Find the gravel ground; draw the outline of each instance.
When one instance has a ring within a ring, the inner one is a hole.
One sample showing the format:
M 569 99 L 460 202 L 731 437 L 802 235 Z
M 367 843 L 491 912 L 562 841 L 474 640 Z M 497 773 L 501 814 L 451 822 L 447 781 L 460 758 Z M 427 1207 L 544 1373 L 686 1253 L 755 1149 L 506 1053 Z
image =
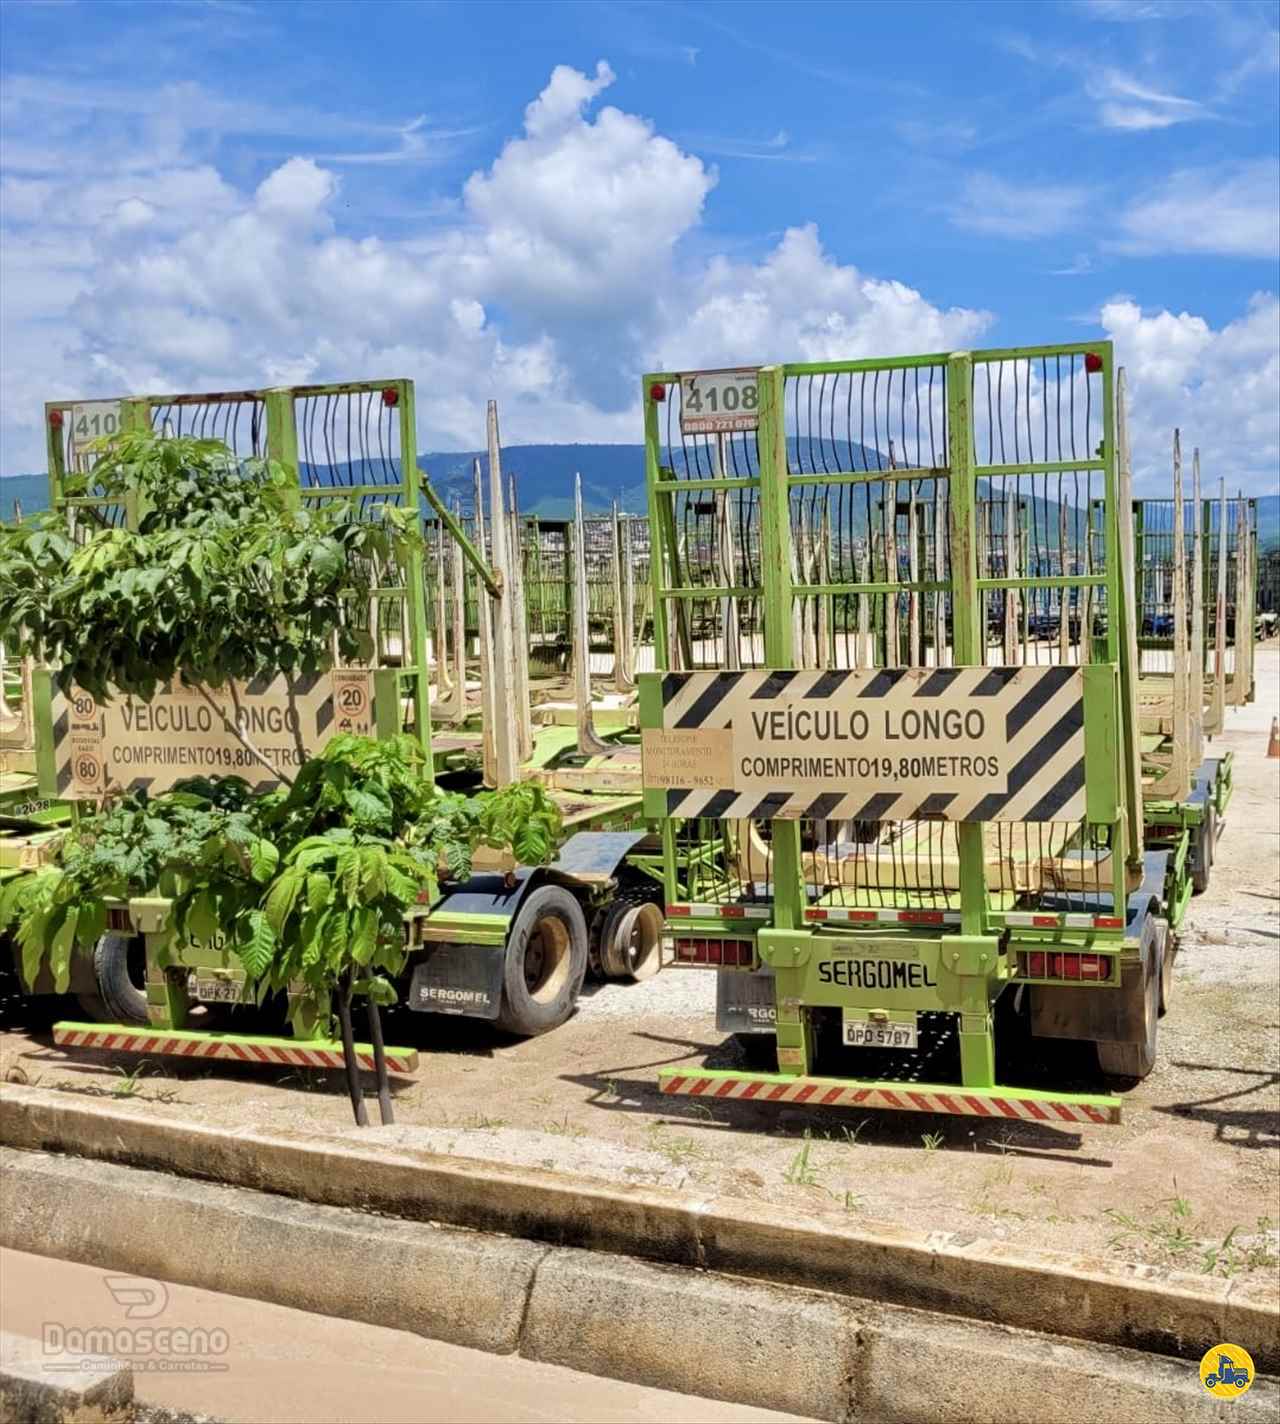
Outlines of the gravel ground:
M 396 1089 L 397 1128 L 368 1131 L 463 1156 L 552 1167 L 598 1177 L 785 1204 L 799 1214 L 828 1212 L 1125 1258 L 1219 1275 L 1277 1274 L 1280 1168 L 1280 761 L 1266 759 L 1267 729 L 1280 708 L 1280 646 L 1259 650 L 1257 702 L 1233 713 L 1211 749 L 1236 751 L 1236 787 L 1208 893 L 1194 901 L 1183 933 L 1156 1072 L 1127 1095 L 1120 1127 L 1057 1127 L 893 1113 L 818 1112 L 662 1098 L 655 1089 L 656 1069 L 670 1064 L 732 1066 L 738 1049 L 714 1029 L 714 982 L 711 973 L 670 971 L 638 986 L 607 985 L 588 992 L 571 1022 L 544 1038 L 515 1042 L 476 1022 L 396 1014 L 388 1037 L 424 1050 L 420 1075 Z M 131 1111 L 223 1124 L 230 1129 L 300 1127 L 318 1135 L 351 1136 L 341 1076 L 151 1062 L 131 1084 L 122 1077 L 132 1060 L 111 1055 L 64 1055 L 43 1036 L 14 1026 L 0 1037 L 2 1075 L 52 1091 L 114 1097 Z M 1105 1088 L 1084 1057 L 1068 1053 L 1061 1066 L 1081 1089 Z

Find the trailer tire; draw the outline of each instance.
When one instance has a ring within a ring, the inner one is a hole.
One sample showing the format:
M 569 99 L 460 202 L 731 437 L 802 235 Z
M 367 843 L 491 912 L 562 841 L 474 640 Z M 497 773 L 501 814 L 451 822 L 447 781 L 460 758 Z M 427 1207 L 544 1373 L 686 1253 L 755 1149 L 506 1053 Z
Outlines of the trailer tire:
M 145 988 L 145 947 L 141 937 L 120 934 L 108 931 L 99 939 L 93 953 L 93 965 L 99 993 L 79 996 L 81 1007 L 99 1021 L 146 1025 L 149 1021 Z
M 1125 1042 L 1096 1042 L 1098 1064 L 1102 1072 L 1110 1077 L 1124 1080 L 1127 1085 L 1135 1084 L 1149 1075 L 1156 1063 L 1158 1024 L 1160 1010 L 1162 966 L 1164 942 L 1163 933 L 1167 933 L 1167 922 L 1155 916 L 1149 916 L 1144 931 L 1140 964 L 1131 968 L 1141 972 L 1142 1013 L 1143 1034 L 1140 1040 Z M 1135 993 L 1139 987 L 1135 976 L 1121 988 L 1121 992 Z
M 523 1036 L 536 1036 L 557 1027 L 569 1017 L 577 1000 L 587 966 L 588 934 L 584 913 L 576 897 L 560 886 L 544 885 L 531 892 L 519 908 L 509 932 L 505 952 L 502 999 L 496 1026 L 507 1032 Z
M 1210 801 L 1206 806 L 1204 819 L 1197 829 L 1191 851 L 1190 866 L 1193 894 L 1203 894 L 1209 887 L 1213 857 L 1213 845 L 1216 833 L 1216 811 Z
M 1164 1017 L 1167 1012 L 1172 990 L 1172 973 L 1177 947 L 1177 937 L 1172 928 L 1166 920 L 1160 919 L 1157 944 L 1160 967 L 1159 998 L 1159 1016 Z
M 599 924 L 599 966 L 605 978 L 639 982 L 656 974 L 660 968 L 662 935 L 664 922 L 662 910 L 650 894 L 642 890 L 623 890 L 618 893 L 603 912 Z

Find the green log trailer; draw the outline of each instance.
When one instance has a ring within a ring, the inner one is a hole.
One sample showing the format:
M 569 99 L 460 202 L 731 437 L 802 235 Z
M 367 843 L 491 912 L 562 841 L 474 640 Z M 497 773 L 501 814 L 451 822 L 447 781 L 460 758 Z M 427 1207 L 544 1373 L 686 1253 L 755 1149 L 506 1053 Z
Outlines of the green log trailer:
M 1134 576 L 1123 386 L 1108 343 L 645 376 L 643 391 L 658 673 L 640 676 L 645 812 L 662 824 L 666 896 L 665 951 L 674 965 L 713 966 L 719 974 L 718 1018 L 766 1068 L 663 1069 L 661 1090 L 683 1096 L 936 1112 L 1059 1123 L 1119 1121 L 1120 1098 L 1055 1083 L 1043 1039 L 1093 1043 L 1102 1074 L 1128 1084 L 1152 1070 L 1170 937 L 1163 904 L 1168 852 L 1144 848 L 1138 729 Z M 1036 630 L 1027 609 L 1058 608 L 1058 626 Z M 1002 535 L 1022 523 L 1025 551 Z
M 590 960 L 608 977 L 641 978 L 658 968 L 660 882 L 651 875 L 658 846 L 639 818 L 640 797 L 616 795 L 566 797 L 566 838 L 553 865 L 534 869 L 477 858 L 477 871 L 466 884 L 444 884 L 405 924 L 410 953 L 400 997 L 411 1010 L 485 1018 L 518 1035 L 553 1029 L 571 1014 Z M 489 567 L 439 500 L 415 462 L 414 384 L 397 380 L 200 395 L 155 396 L 46 405 L 51 499 L 84 529 L 137 522 L 137 508 L 64 493 L 66 472 L 85 468 L 87 440 L 119 429 L 150 427 L 173 435 L 219 438 L 240 456 L 268 455 L 297 473 L 300 501 L 351 498 L 369 515 L 377 503 L 430 504 L 470 564 L 478 597 L 501 589 Z M 92 1020 L 57 1024 L 54 1041 L 67 1046 L 320 1066 L 341 1066 L 341 1047 L 328 1040 L 329 1006 L 305 994 L 288 996 L 289 1035 L 237 1033 L 234 1018 L 214 1032 L 197 1032 L 200 1023 L 243 998 L 243 976 L 235 957 L 222 943 L 179 943 L 164 899 L 142 898 L 114 907 L 108 932 L 91 953 L 74 956 L 71 987 Z M 406 731 L 432 753 L 426 583 L 420 551 L 401 569 L 389 568 L 368 609 L 351 611 L 375 624 L 376 662 L 368 672 L 371 731 L 380 736 Z M 112 707 L 88 709 L 88 721 L 57 693 L 48 674 L 37 672 L 33 695 L 40 794 L 60 804 L 74 802 L 86 732 L 103 765 L 110 759 Z M 168 760 L 106 768 L 113 785 L 157 791 L 197 769 L 188 756 L 203 734 L 178 735 Z M 318 750 L 333 725 L 335 687 L 323 679 L 318 687 L 289 689 L 289 699 L 308 698 L 316 714 L 301 718 L 309 752 Z M 40 860 L 45 832 L 20 818 L 9 841 L 15 874 Z M 502 672 L 490 659 L 491 706 L 504 707 Z M 392 1071 L 411 1071 L 417 1055 L 388 1048 Z M 29 992 L 51 992 L 47 970 Z M 274 690 L 258 691 L 269 705 Z
M 1138 690 L 1147 846 L 1168 849 L 1170 856 L 1165 909 L 1172 928 L 1179 928 L 1191 896 L 1207 889 L 1233 788 L 1233 755 L 1229 749 L 1209 756 L 1206 742 L 1224 729 L 1226 715 L 1252 697 L 1255 587 L 1256 501 L 1230 500 L 1223 490 L 1217 499 L 1201 500 L 1199 451 L 1193 452 L 1191 500 L 1184 501 L 1180 441 L 1174 432 L 1174 497 L 1133 501 L 1139 670 Z

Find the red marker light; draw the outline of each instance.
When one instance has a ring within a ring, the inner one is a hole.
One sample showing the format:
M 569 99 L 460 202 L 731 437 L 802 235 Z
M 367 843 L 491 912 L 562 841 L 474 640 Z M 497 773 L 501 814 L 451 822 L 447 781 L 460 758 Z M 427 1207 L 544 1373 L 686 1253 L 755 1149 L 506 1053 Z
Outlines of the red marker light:
M 1103 368 L 1103 362 L 1101 356 L 1092 352 L 1085 353 L 1084 363 L 1086 372 L 1092 374 L 1100 372 Z
M 49 412 L 49 424 L 52 429 L 61 429 L 64 423 L 64 416 L 61 410 L 55 409 Z
M 382 401 L 385 407 L 392 408 L 398 406 L 399 394 L 397 389 L 393 387 L 387 387 L 382 390 L 381 395 Z
M 650 397 L 653 402 L 663 402 L 666 398 L 666 389 L 664 385 L 660 383 L 654 383 L 650 388 Z

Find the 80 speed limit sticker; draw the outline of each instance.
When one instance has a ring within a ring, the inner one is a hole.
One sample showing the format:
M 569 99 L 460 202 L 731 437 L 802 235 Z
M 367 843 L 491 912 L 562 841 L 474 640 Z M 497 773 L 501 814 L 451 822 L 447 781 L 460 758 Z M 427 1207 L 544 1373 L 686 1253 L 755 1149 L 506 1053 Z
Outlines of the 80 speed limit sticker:
M 71 741 L 71 795 L 77 799 L 92 799 L 102 796 L 106 790 L 106 767 L 99 739 L 95 736 L 81 736 L 73 735 Z

